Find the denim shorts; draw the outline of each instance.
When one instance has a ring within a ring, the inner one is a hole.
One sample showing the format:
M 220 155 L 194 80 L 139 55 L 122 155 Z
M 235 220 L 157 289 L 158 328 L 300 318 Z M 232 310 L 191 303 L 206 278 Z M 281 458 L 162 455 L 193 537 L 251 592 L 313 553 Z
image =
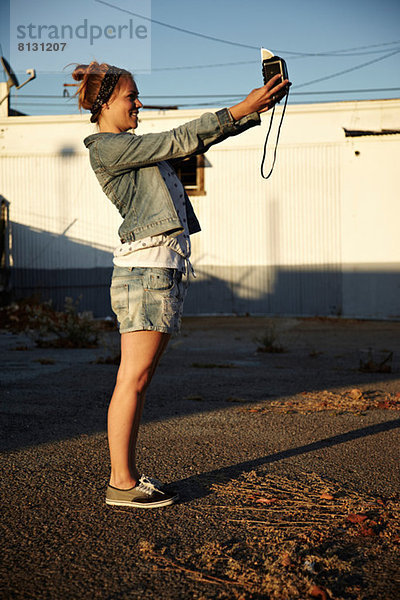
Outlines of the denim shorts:
M 177 333 L 180 329 L 183 304 L 187 289 L 187 282 L 182 280 L 182 273 L 176 269 L 160 267 L 122 267 L 114 266 L 111 285 L 111 306 L 118 320 L 120 333 L 146 330 L 159 331 L 165 333 Z

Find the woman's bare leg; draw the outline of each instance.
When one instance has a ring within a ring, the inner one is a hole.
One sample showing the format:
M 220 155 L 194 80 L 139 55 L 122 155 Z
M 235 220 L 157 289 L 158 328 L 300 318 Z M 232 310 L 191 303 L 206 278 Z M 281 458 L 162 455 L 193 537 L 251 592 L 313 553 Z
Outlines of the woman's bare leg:
M 121 334 L 121 362 L 118 372 L 116 385 L 111 400 L 108 413 L 108 435 L 111 463 L 111 471 L 110 484 L 115 487 L 123 489 L 129 489 L 137 483 L 138 473 L 135 462 L 135 451 L 138 431 L 145 393 L 160 357 L 170 338 L 170 335 L 154 331 L 138 331 Z
M 134 424 L 132 429 L 130 442 L 129 459 L 130 471 L 136 480 L 140 477 L 136 467 L 136 447 L 139 427 L 141 420 L 146 394 L 146 389 L 138 396 L 138 408 L 135 414 Z M 154 359 L 152 369 L 149 376 L 147 388 L 150 383 L 163 353 L 169 341 L 170 337 L 169 335 L 165 335 L 159 347 L 157 354 Z

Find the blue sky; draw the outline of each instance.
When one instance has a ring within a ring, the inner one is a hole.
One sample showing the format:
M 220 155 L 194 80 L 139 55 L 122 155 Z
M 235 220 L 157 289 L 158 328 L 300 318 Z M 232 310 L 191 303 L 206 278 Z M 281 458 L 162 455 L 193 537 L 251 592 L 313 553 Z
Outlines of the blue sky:
M 300 103 L 400 97 L 400 0 L 382 0 L 378 3 L 371 0 L 289 0 L 281 3 L 264 0 L 184 0 L 148 0 L 148 14 L 153 21 L 141 20 L 116 8 L 139 12 L 140 0 L 108 0 L 107 8 L 96 0 L 71 0 L 67 3 L 52 2 L 59 23 L 68 18 L 77 22 L 85 16 L 105 23 L 101 11 L 107 11 L 107 19 L 132 19 L 147 26 L 148 36 L 146 51 L 140 55 L 141 46 L 122 39 L 100 44 L 94 47 L 97 59 L 126 67 L 135 73 L 142 101 L 154 105 L 178 105 L 182 108 L 226 106 L 240 100 L 252 89 L 262 84 L 258 46 L 263 45 L 286 58 L 292 85 L 290 103 Z M 76 102 L 62 97 L 64 83 L 71 83 L 70 70 L 45 73 L 40 71 L 40 58 L 32 52 L 27 56 L 25 68 L 37 67 L 38 77 L 17 92 L 11 91 L 11 106 L 28 114 L 69 114 L 77 112 Z M 47 0 L 10 0 L 0 0 L 0 40 L 3 55 L 13 64 L 12 58 L 16 53 L 10 33 L 10 15 L 24 18 L 24 3 L 35 7 L 36 14 L 45 19 Z M 144 58 L 148 59 L 152 72 L 143 73 Z M 86 53 L 76 59 L 88 63 L 91 57 Z M 20 82 L 25 79 L 25 70 L 17 69 Z M 230 44 L 200 36 L 215 37 Z M 181 29 L 202 35 L 189 34 Z M 2 72 L 0 80 L 6 80 Z M 360 90 L 381 90 L 367 92 Z

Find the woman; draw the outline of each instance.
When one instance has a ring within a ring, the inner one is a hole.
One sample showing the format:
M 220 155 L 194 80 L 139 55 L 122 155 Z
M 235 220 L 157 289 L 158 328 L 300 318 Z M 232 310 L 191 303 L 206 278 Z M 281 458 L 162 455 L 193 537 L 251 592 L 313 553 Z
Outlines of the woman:
M 139 474 L 136 464 L 136 442 L 146 391 L 171 334 L 178 331 L 186 288 L 181 276 L 190 269 L 190 235 L 201 230 L 190 201 L 168 160 L 205 152 L 210 146 L 260 123 L 259 114 L 269 109 L 284 96 L 290 83 L 276 75 L 267 85 L 253 91 L 241 102 L 230 108 L 204 114 L 200 118 L 167 132 L 137 136 L 127 132 L 137 127 L 139 110 L 142 106 L 133 76 L 128 71 L 102 63 L 93 62 L 88 65 L 78 65 L 71 76 L 81 83 L 78 90 L 79 106 L 91 110 L 91 121 L 97 123 L 99 132 L 88 136 L 84 142 L 90 153 L 90 161 L 104 192 L 117 207 L 123 219 L 119 232 L 121 243 L 114 253 L 114 268 L 111 287 L 111 303 L 118 320 L 121 334 L 121 361 L 108 413 L 108 436 L 111 464 L 111 474 L 106 496 L 106 504 L 150 508 L 172 504 L 179 496 L 168 491 L 156 480 Z

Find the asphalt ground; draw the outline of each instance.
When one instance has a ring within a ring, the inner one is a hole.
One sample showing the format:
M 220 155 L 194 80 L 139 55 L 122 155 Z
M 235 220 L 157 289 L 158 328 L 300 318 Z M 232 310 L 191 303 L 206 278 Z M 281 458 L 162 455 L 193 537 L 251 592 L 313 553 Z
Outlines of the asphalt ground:
M 171 485 L 180 493 L 180 502 L 172 507 L 150 510 L 110 508 L 104 504 L 109 465 L 105 427 L 107 407 L 118 367 L 100 362 L 117 354 L 119 334 L 106 332 L 100 348 L 83 350 L 36 348 L 29 338 L 4 332 L 0 335 L 2 416 L 2 469 L 1 598 L 14 599 L 202 599 L 333 598 L 397 600 L 400 596 L 399 540 L 395 533 L 400 474 L 398 395 L 400 391 L 400 322 L 317 319 L 218 318 L 185 318 L 181 335 L 171 341 L 148 393 L 139 440 L 139 464 L 142 471 Z M 367 348 L 393 354 L 390 372 L 360 372 L 359 363 Z M 273 333 L 285 352 L 259 352 L 260 338 Z M 348 524 L 346 509 L 368 516 L 370 527 L 362 530 Z M 352 401 L 361 397 L 378 399 L 365 408 Z M 307 512 L 309 523 L 302 526 L 297 515 Z M 331 409 L 331 400 L 340 398 L 340 408 Z M 321 501 L 323 491 L 333 493 Z

